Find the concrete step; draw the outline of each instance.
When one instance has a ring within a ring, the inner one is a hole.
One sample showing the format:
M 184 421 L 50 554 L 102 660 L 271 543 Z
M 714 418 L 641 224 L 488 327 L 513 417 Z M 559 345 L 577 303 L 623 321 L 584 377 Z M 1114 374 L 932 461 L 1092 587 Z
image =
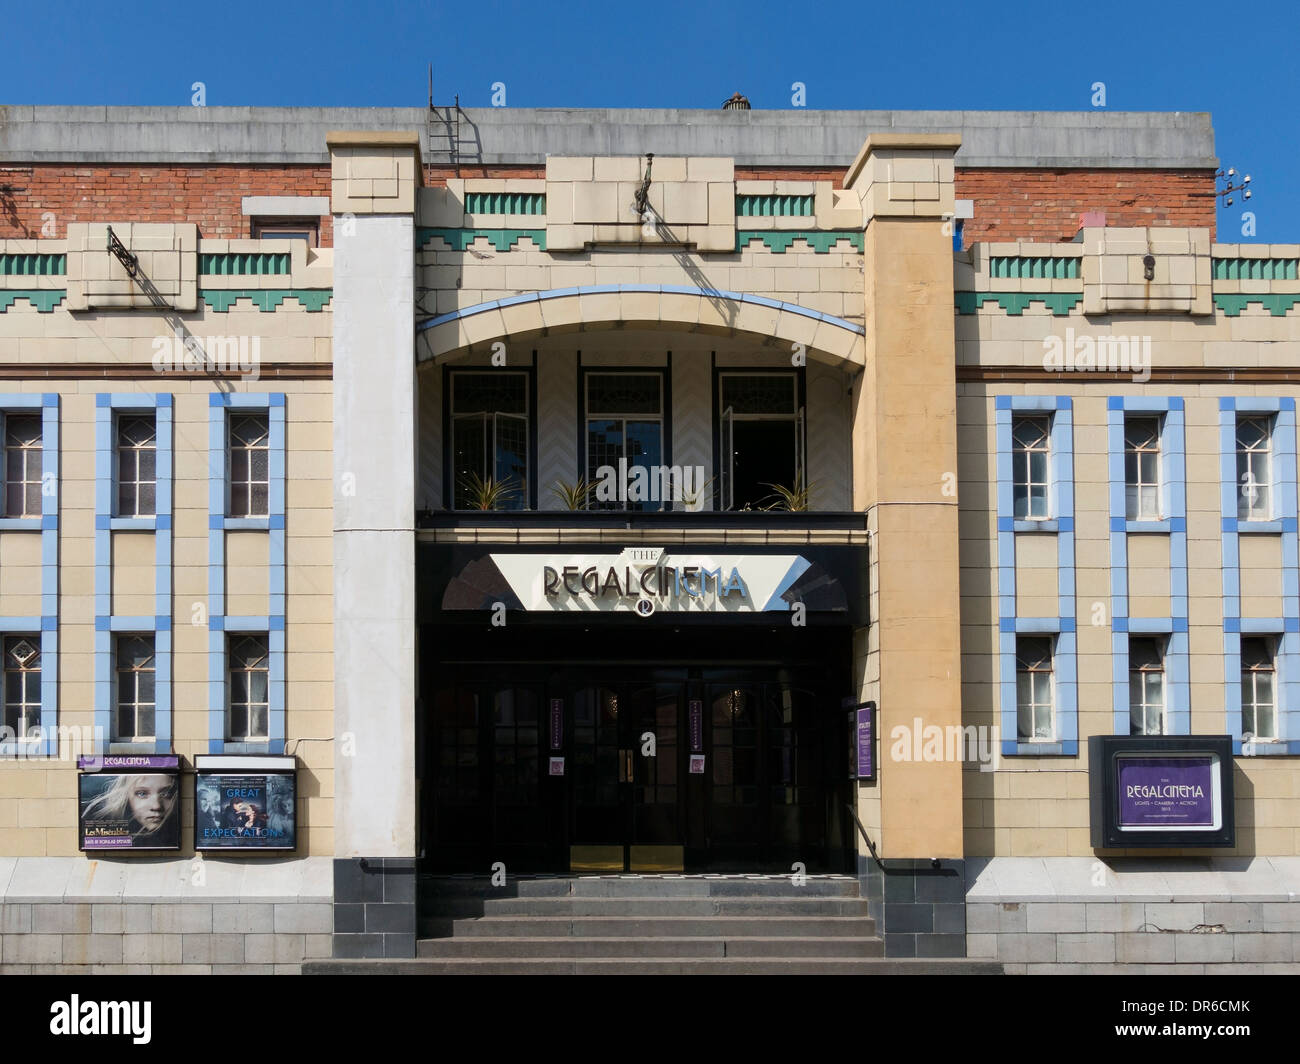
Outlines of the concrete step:
M 512 916 L 653 916 L 674 917 L 735 916 L 868 916 L 868 904 L 865 899 L 838 897 L 788 897 L 784 896 L 754 897 L 559 897 L 495 898 L 440 898 L 431 900 L 422 910 L 423 914 L 434 919 Z
M 455 920 L 451 929 L 454 937 L 492 938 L 621 937 L 708 937 L 729 939 L 739 937 L 866 937 L 876 934 L 874 921 L 861 917 L 823 916 L 716 916 L 694 917 L 636 916 L 585 917 L 557 916 L 486 916 L 482 918 Z
M 857 958 L 880 957 L 883 953 L 883 943 L 878 937 L 850 936 L 805 938 L 763 937 L 714 938 L 667 936 L 655 938 L 610 937 L 586 938 L 480 938 L 468 937 L 419 940 L 416 953 L 421 958 L 521 959 L 658 958 L 687 958 L 720 959 L 740 957 L 763 958 Z
M 419 883 L 420 936 L 416 961 L 334 961 L 330 965 L 353 965 L 346 971 L 419 972 L 430 974 L 862 974 L 877 971 L 936 972 L 950 970 L 950 961 L 911 961 L 905 969 L 870 967 L 884 963 L 883 946 L 856 879 L 846 876 L 808 877 L 797 884 L 790 876 L 605 876 L 516 879 L 495 887 L 488 877 L 422 877 Z
M 960 959 L 909 959 L 813 957 L 780 959 L 744 957 L 722 959 L 673 957 L 667 958 L 630 958 L 537 959 L 419 958 L 411 960 L 328 960 L 304 962 L 304 975 L 410 974 L 415 975 L 883 975 L 1002 975 L 1002 966 L 996 962 Z
M 797 887 L 790 876 L 629 876 L 543 877 L 532 879 L 509 879 L 503 886 L 493 886 L 489 877 L 467 876 L 437 877 L 421 876 L 418 882 L 420 902 L 445 897 L 455 898 L 590 897 L 802 897 L 817 896 L 859 898 L 858 880 L 848 876 L 809 876 Z

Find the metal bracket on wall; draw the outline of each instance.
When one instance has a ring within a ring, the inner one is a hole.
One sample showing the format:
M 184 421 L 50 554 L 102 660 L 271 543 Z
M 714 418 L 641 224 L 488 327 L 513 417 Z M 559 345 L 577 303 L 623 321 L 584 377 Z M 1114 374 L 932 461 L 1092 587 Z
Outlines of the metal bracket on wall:
M 117 258 L 132 279 L 136 279 L 139 267 L 138 258 L 127 249 L 109 226 L 107 230 L 107 250 Z

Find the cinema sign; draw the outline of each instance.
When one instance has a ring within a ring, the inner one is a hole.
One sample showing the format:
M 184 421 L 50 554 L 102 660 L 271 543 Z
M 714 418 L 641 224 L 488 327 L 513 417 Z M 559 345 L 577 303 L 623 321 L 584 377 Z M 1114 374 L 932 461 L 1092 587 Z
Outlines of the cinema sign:
M 790 609 L 790 603 L 780 596 L 806 571 L 810 563 L 799 555 L 775 555 L 693 554 L 671 555 L 662 548 L 628 548 L 617 554 L 581 555 L 491 555 L 526 610 L 594 610 L 631 611 L 644 614 L 665 610 L 672 612 L 761 612 Z
M 443 610 L 486 609 L 501 601 L 509 609 L 556 613 L 620 613 L 648 616 L 658 613 L 695 614 L 753 614 L 792 610 L 798 603 L 810 610 L 841 612 L 848 609 L 844 589 L 836 578 L 802 553 L 726 553 L 695 549 L 678 553 L 654 546 L 625 548 L 616 553 L 559 553 L 489 552 L 463 565 L 445 587 Z
M 1209 736 L 1090 736 L 1089 743 L 1090 810 L 1091 843 L 1095 848 L 1196 847 L 1232 847 L 1235 843 L 1232 737 L 1227 735 Z

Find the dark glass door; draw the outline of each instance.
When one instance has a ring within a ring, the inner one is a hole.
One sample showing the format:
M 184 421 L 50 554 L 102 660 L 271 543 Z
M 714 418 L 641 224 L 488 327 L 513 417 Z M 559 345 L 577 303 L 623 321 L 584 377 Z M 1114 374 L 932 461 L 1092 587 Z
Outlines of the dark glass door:
M 844 788 L 843 730 L 834 697 L 826 692 L 785 681 L 758 682 L 741 677 L 729 681 L 704 683 L 708 761 L 704 852 L 692 855 L 695 864 L 715 869 L 785 871 L 799 861 L 810 871 L 838 868 L 844 845 L 842 817 L 834 802 Z
M 450 869 L 487 871 L 496 861 L 523 868 L 542 867 L 552 860 L 561 827 L 543 776 L 546 737 L 543 723 L 544 687 L 538 683 L 459 683 L 440 688 L 435 695 L 433 721 L 434 770 L 425 810 L 438 866 Z
M 608 682 L 574 687 L 566 697 L 572 706 L 570 857 L 574 870 L 680 870 L 682 866 L 681 766 L 680 734 L 685 701 L 682 682 L 641 683 Z

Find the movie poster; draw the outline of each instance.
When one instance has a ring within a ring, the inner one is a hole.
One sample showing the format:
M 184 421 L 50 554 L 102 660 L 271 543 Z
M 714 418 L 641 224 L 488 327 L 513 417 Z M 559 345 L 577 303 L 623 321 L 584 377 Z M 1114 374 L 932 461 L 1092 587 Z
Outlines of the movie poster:
M 79 802 L 80 848 L 84 851 L 175 850 L 180 848 L 179 758 L 173 755 L 135 756 L 122 755 L 80 759 Z
M 198 850 L 227 849 L 293 850 L 296 846 L 295 802 L 295 776 L 290 773 L 261 773 L 201 772 L 196 775 L 196 823 L 195 846 Z

